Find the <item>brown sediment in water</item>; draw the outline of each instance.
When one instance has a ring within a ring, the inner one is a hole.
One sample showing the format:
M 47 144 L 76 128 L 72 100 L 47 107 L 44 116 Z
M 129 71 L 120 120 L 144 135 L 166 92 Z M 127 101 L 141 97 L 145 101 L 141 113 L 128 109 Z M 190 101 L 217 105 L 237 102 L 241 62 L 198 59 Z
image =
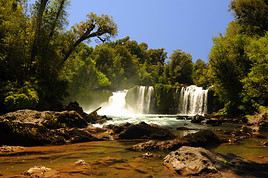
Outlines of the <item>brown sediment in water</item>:
M 158 156 L 153 156 L 145 159 L 142 152 L 133 152 L 126 149 L 138 142 L 139 141 L 103 141 L 101 142 L 90 142 L 86 143 L 55 146 L 27 147 L 7 153 L 0 153 L 0 174 L 7 176 L 22 175 L 20 174 L 35 166 L 44 166 L 58 171 L 60 177 L 134 177 L 173 177 L 172 173 L 162 166 L 163 157 L 168 153 L 164 152 L 157 152 L 151 153 Z M 213 150 L 222 153 L 232 152 L 247 159 L 261 163 L 268 163 L 268 148 L 261 145 L 261 140 L 257 139 L 252 139 L 236 145 L 224 144 Z M 78 160 L 84 160 L 87 165 L 77 165 L 74 163 Z M 227 171 L 224 175 L 233 174 L 233 173 Z
M 169 152 L 155 152 L 144 154 L 146 152 L 136 152 L 127 149 L 136 144 L 145 141 L 143 140 L 129 140 L 127 141 L 102 141 L 56 146 L 22 147 L 23 148 L 11 150 L 10 152 L 0 152 L 0 175 L 9 176 L 20 175 L 34 166 L 44 166 L 57 171 L 60 177 L 119 177 L 168 177 L 174 177 L 178 176 L 173 174 L 162 165 L 164 155 L 165 157 Z M 236 144 L 230 144 L 226 143 L 212 149 L 213 151 L 221 153 L 233 153 L 246 159 L 264 164 L 268 164 L 268 148 L 263 145 L 265 139 L 251 138 L 242 141 Z M 221 174 L 227 177 L 240 177 L 232 172 L 226 172 Z M 85 164 L 78 165 L 74 163 L 80 160 L 84 160 Z M 180 133 L 176 133 L 176 135 L 180 135 Z

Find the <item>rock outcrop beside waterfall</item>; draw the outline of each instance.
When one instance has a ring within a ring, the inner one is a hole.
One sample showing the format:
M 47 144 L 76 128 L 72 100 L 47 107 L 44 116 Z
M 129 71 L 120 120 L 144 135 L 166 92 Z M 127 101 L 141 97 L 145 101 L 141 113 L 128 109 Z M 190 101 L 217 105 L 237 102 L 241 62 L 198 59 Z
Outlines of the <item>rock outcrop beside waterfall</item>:
M 59 112 L 45 111 L 41 112 L 32 110 L 19 110 L 19 111 L 8 113 L 4 115 L 0 116 L 0 145 L 21 145 L 23 146 L 61 144 L 82 142 L 102 140 L 105 139 L 100 137 L 89 127 L 93 115 L 87 115 L 87 117 L 83 117 L 75 111 L 67 111 Z M 97 120 L 98 118 L 93 119 Z M 105 132 L 106 130 L 102 131 Z
M 156 125 L 149 125 L 145 123 L 133 124 L 125 124 L 118 126 L 111 125 L 104 128 L 93 127 L 89 122 L 91 122 L 94 115 L 83 117 L 76 111 L 67 111 L 59 112 L 45 111 L 41 112 L 32 110 L 21 110 L 19 111 L 13 112 L 0 116 L 0 145 L 19 145 L 24 146 L 47 145 L 56 145 L 60 144 L 73 143 L 104 140 L 125 139 L 155 139 L 162 140 L 171 139 L 175 137 L 169 130 L 160 127 Z M 93 120 L 100 119 L 97 118 Z

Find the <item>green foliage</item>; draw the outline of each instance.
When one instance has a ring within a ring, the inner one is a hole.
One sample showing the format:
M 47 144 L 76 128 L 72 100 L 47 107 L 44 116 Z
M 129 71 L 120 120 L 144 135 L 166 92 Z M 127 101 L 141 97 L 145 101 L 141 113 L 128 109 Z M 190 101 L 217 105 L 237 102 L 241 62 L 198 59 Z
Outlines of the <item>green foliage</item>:
M 194 63 L 193 68 L 193 75 L 192 73 L 193 82 L 195 85 L 205 87 L 205 88 L 210 86 L 209 79 L 208 67 L 207 65 L 203 60 L 199 59 Z
M 209 68 L 208 72 L 212 80 L 211 83 L 213 84 L 215 92 L 220 96 L 221 101 L 225 104 L 224 113 L 230 115 L 236 115 L 250 113 L 256 110 L 259 105 L 267 105 L 267 91 L 268 87 L 267 82 L 267 74 L 268 69 L 267 62 L 267 38 L 268 22 L 267 16 L 268 12 L 268 3 L 264 0 L 233 0 L 230 6 L 234 13 L 236 19 L 228 25 L 225 36 L 221 35 L 214 39 L 214 44 L 210 54 Z
M 268 4 L 267 0 L 233 0 L 231 3 L 231 9 L 234 13 L 237 22 L 240 24 L 241 28 L 241 32 L 244 33 L 251 35 L 263 35 L 268 29 Z
M 111 42 L 107 42 L 117 34 L 117 27 L 112 18 L 106 15 L 99 16 L 94 13 L 88 14 L 86 21 L 81 22 L 66 30 L 67 23 L 68 25 L 66 8 L 70 0 L 37 0 L 30 8 L 25 1 L 12 0 L 8 1 L 0 0 L 0 102 L 1 112 L 24 108 L 53 109 L 59 109 L 63 101 L 79 100 L 85 103 L 96 100 L 100 103 L 111 94 L 111 91 L 126 88 L 130 88 L 136 85 L 154 85 L 159 93 L 156 99 L 156 103 L 159 110 L 169 112 L 175 111 L 176 103 L 172 103 L 176 97 L 176 89 L 180 88 L 181 84 L 194 84 L 205 87 L 213 86 L 213 90 L 224 104 L 224 112 L 229 115 L 240 114 L 252 111 L 262 105 L 266 106 L 268 99 L 268 78 L 268 60 L 267 56 L 268 50 L 268 2 L 264 0 L 231 0 L 230 8 L 234 12 L 235 20 L 229 24 L 225 34 L 214 39 L 214 44 L 211 50 L 208 64 L 201 60 L 197 60 L 193 65 L 191 55 L 179 50 L 174 51 L 167 61 L 167 54 L 163 48 L 157 49 L 149 49 L 147 43 L 139 43 L 127 37 Z M 86 45 L 93 39 L 98 40 L 103 43 L 93 48 Z
M 253 64 L 253 66 L 247 76 L 247 77 L 242 80 L 243 85 L 244 83 L 245 95 L 247 95 L 258 103 L 262 105 L 267 105 L 268 103 L 268 32 L 264 37 L 257 39 L 253 39 L 250 44 L 247 48 L 247 53 L 249 57 Z
M 32 83 L 26 82 L 25 82 L 21 85 L 16 82 L 11 83 L 9 82 L 5 84 L 5 86 L 1 89 L 1 93 L 4 93 L 3 97 L 2 95 L 1 97 L 3 101 L 3 104 L 4 110 L 13 111 L 18 109 L 33 108 L 38 104 L 39 99 L 38 94 L 35 88 Z
M 170 61 L 166 69 L 166 77 L 170 84 L 182 83 L 185 84 L 192 84 L 192 76 L 193 68 L 192 59 L 191 55 L 184 52 L 180 50 L 175 50 L 172 54 L 170 58 Z
M 238 34 L 233 36 L 224 36 L 226 37 L 221 36 L 214 39 L 214 45 L 211 51 L 210 56 L 210 69 L 212 73 L 213 84 L 217 93 L 218 93 L 224 103 L 226 103 L 225 107 L 227 114 L 237 114 L 241 113 L 239 107 L 242 102 L 242 98 L 241 94 L 243 87 L 241 81 L 247 74 L 249 70 L 250 66 L 250 62 L 245 52 L 245 47 L 248 43 L 248 39 L 246 36 Z
M 179 98 L 181 87 L 182 86 L 176 85 L 167 85 L 157 84 L 154 86 L 155 90 L 155 103 L 157 110 L 157 112 L 162 113 L 168 113 L 172 114 L 177 113 L 178 109 Z
M 70 58 L 79 58 L 77 57 L 71 57 L 77 48 L 84 42 L 90 41 L 90 39 L 95 38 L 105 41 L 117 34 L 117 28 L 111 17 L 104 15 L 99 16 L 93 13 L 87 15 L 87 21 L 79 23 L 68 31 L 65 28 L 67 23 L 67 13 L 66 8 L 69 4 L 69 0 L 37 0 L 32 6 L 28 6 L 27 1 L 20 1 L 14 0 L 8 1 L 0 0 L 0 83 L 19 83 L 15 88 L 25 87 L 22 81 L 35 81 L 35 92 L 37 92 L 38 98 L 32 97 L 32 93 L 27 92 L 15 89 L 10 92 L 6 90 L 4 85 L 0 87 L 2 97 L 0 106 L 5 106 L 5 109 L 10 110 L 28 107 L 35 107 L 39 109 L 59 109 L 63 100 L 67 95 L 67 86 L 73 86 L 76 78 L 89 74 L 88 71 L 94 74 L 92 78 L 103 87 L 109 86 L 110 82 L 106 76 L 95 69 L 95 65 L 88 63 L 95 63 L 88 59 L 89 51 L 84 52 L 77 62 L 72 61 L 74 66 L 66 66 L 65 63 Z M 66 69 L 68 67 L 72 68 L 70 70 Z M 67 73 L 61 72 L 66 71 Z

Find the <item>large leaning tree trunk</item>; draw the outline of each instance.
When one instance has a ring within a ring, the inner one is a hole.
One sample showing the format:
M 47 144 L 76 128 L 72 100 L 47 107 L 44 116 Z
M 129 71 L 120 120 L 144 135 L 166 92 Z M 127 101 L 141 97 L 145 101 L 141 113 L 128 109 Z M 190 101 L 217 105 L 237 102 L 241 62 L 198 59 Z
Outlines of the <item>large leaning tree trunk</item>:
M 70 32 L 72 37 L 73 37 L 70 45 L 68 49 L 64 52 L 63 59 L 60 64 L 61 67 L 64 63 L 70 56 L 78 45 L 83 42 L 90 39 L 95 37 L 104 42 L 110 38 L 111 37 L 116 35 L 117 33 L 117 27 L 110 16 L 104 15 L 98 16 L 94 13 L 90 13 L 87 17 L 87 21 L 85 22 L 81 22 L 77 25 L 73 27 L 72 28 Z

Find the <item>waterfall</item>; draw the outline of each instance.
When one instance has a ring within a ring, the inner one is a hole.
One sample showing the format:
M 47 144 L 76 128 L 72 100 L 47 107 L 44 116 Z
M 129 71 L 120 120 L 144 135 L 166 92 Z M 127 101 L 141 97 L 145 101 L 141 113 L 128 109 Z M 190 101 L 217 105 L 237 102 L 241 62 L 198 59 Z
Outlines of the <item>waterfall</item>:
M 137 107 L 137 112 L 140 113 L 148 114 L 150 111 L 151 101 L 154 90 L 155 89 L 151 86 L 139 86 L 138 89 Z
M 155 89 L 151 86 L 149 86 L 148 89 L 147 96 L 146 100 L 147 100 L 146 110 L 145 113 L 150 113 L 151 101 L 154 90 Z
M 203 115 L 207 113 L 207 104 L 208 90 L 204 90 L 202 87 L 198 87 L 194 85 L 193 85 L 186 87 L 182 87 L 180 94 L 179 103 L 179 109 L 178 113 L 180 114 L 189 115 L 197 115 L 195 114 Z
M 144 86 L 140 86 L 138 87 L 138 91 L 137 106 L 137 110 L 139 113 L 143 113 L 145 101 L 144 103 L 144 100 L 146 87 Z
M 108 102 L 102 104 L 102 108 L 98 111 L 98 114 L 102 115 L 115 116 L 127 116 L 135 114 L 148 114 L 150 111 L 152 98 L 153 96 L 154 88 L 151 86 L 138 86 L 137 88 L 137 92 L 136 97 L 137 95 L 137 100 L 133 103 L 127 103 L 126 100 L 126 96 L 128 92 L 128 90 L 119 91 L 115 92 L 112 93 L 112 96 L 110 96 Z
M 98 114 L 102 115 L 117 116 L 127 115 L 131 114 L 127 109 L 126 104 L 127 106 L 126 100 L 125 100 L 128 90 L 124 90 L 122 91 L 113 92 L 112 95 L 111 97 L 110 95 L 108 102 L 107 102 L 102 105 L 102 109 L 98 111 Z

